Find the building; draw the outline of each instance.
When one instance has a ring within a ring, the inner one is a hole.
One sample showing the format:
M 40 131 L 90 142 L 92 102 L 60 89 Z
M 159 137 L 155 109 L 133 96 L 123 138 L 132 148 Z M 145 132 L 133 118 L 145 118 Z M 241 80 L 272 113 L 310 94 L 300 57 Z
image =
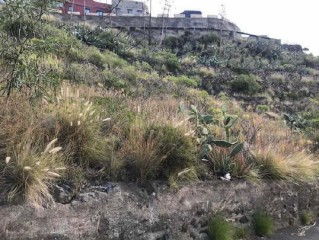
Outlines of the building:
M 179 15 L 183 15 L 187 18 L 191 18 L 193 14 L 193 16 L 198 16 L 196 17 L 202 16 L 202 12 L 201 11 L 193 10 L 185 10 L 185 11 L 179 14 Z
M 110 13 L 111 9 L 112 6 L 108 4 L 94 1 L 95 0 L 67 0 L 60 8 L 63 14 L 72 14 L 70 13 L 77 15 L 91 15 L 102 16 L 108 13 Z
M 142 16 L 149 15 L 149 12 L 148 7 L 145 3 L 140 1 L 120 0 L 112 0 L 112 5 L 113 13 L 118 16 Z

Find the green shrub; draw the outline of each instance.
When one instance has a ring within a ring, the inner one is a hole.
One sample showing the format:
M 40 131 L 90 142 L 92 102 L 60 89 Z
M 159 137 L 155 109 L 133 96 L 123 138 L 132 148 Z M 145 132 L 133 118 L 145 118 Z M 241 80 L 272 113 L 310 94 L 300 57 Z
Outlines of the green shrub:
M 263 237 L 267 237 L 273 234 L 274 226 L 273 219 L 268 215 L 263 212 L 258 212 L 253 215 L 253 227 L 256 235 Z
M 303 211 L 300 215 L 300 221 L 302 225 L 309 225 L 313 224 L 314 220 L 314 216 L 313 216 L 312 212 L 308 211 Z
M 171 81 L 179 85 L 183 85 L 189 87 L 198 87 L 199 83 L 199 80 L 196 78 L 190 78 L 184 75 L 180 76 L 176 76 L 178 77 L 173 76 L 169 76 L 164 79 L 164 80 L 169 81 Z
M 85 83 L 91 85 L 95 83 L 102 82 L 103 82 L 102 76 L 100 72 L 98 71 L 97 67 L 91 64 L 86 64 L 73 63 L 71 64 L 70 64 L 68 70 L 67 68 L 66 75 L 67 79 L 73 81 L 71 82 L 80 83 Z
M 270 110 L 270 107 L 267 105 L 257 105 L 256 110 L 259 112 L 266 112 Z
M 234 79 L 231 83 L 230 82 L 232 91 L 236 92 L 249 94 L 253 95 L 257 93 L 261 88 L 260 84 L 257 81 L 257 77 L 253 75 L 240 74 L 235 80 Z
M 103 53 L 103 56 L 105 63 L 109 69 L 116 68 L 121 68 L 127 66 L 128 64 L 125 60 L 121 58 L 116 54 L 107 50 L 106 49 Z
M 208 233 L 209 237 L 213 240 L 233 240 L 234 231 L 232 227 L 224 218 L 220 216 L 216 216 L 211 219 L 208 224 Z
M 99 68 L 103 68 L 103 66 L 105 62 L 104 57 L 98 49 L 94 47 L 90 47 L 85 50 L 88 62 L 89 62 Z
M 119 74 L 117 74 L 117 69 L 110 70 L 106 69 L 103 71 L 104 85 L 109 88 L 120 89 L 127 89 L 129 85 L 127 81 L 119 76 Z

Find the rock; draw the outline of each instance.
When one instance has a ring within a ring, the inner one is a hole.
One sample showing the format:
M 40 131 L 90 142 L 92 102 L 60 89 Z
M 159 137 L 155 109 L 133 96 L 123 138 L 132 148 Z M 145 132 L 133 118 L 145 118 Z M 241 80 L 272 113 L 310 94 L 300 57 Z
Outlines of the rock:
M 242 216 L 239 220 L 240 223 L 245 224 L 249 222 L 249 221 L 248 217 L 244 215 L 245 216 Z
M 199 240 L 210 240 L 210 238 L 207 233 L 201 233 L 199 236 Z
M 60 185 L 54 185 L 53 188 L 53 196 L 56 202 L 64 204 L 70 203 L 72 200 L 74 196 L 74 195 L 71 190 L 71 188 L 67 185 L 58 186 Z

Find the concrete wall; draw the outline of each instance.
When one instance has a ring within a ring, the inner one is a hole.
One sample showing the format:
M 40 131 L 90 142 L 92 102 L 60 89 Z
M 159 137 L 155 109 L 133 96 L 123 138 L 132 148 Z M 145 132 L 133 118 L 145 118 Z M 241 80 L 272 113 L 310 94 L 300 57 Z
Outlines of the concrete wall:
M 151 28 L 163 28 L 163 24 L 166 29 L 175 29 L 179 30 L 190 29 L 196 30 L 195 29 L 201 30 L 210 29 L 214 29 L 230 31 L 240 31 L 239 27 L 233 23 L 221 19 L 213 18 L 161 18 L 151 17 L 151 24 L 149 24 L 149 17 L 137 16 L 115 16 L 102 18 L 91 16 L 86 16 L 86 23 L 95 26 L 107 27 L 120 28 L 142 28 L 151 26 Z M 79 16 L 76 16 L 71 19 L 69 15 L 63 16 L 57 16 L 64 21 L 70 21 L 76 23 L 83 23 L 84 21 L 83 17 Z

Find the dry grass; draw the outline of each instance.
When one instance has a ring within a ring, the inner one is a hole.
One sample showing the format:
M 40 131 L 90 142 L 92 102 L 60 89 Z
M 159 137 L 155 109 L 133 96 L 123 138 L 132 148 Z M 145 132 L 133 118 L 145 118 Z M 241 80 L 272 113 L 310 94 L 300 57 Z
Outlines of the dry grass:
M 120 152 L 121 157 L 131 171 L 128 175 L 133 178 L 136 178 L 142 182 L 145 182 L 146 180 L 154 178 L 158 173 L 160 166 L 167 156 L 165 152 L 160 152 L 158 146 L 158 140 L 156 136 L 154 136 L 154 132 L 146 133 L 147 126 L 141 122 L 135 122 L 132 126 Z
M 102 136 L 101 129 L 104 120 L 98 111 L 94 108 L 93 103 L 89 101 L 91 95 L 93 97 L 96 92 L 91 92 L 93 88 L 87 88 L 75 90 L 68 87 L 63 87 L 60 94 L 59 96 L 58 94 L 56 103 L 48 104 L 44 112 L 44 119 L 50 119 L 51 125 L 47 127 L 52 129 L 49 131 L 54 134 L 58 138 L 66 153 L 71 157 L 71 161 L 82 165 L 99 167 L 100 163 L 104 162 L 106 155 L 107 143 L 107 139 Z
M 39 152 L 36 142 L 32 142 L 30 135 L 28 140 L 23 141 L 17 146 L 10 151 L 9 149 L 5 162 L 1 164 L 1 172 L 0 185 L 4 190 L 4 194 L 8 196 L 8 200 L 12 201 L 21 196 L 32 206 L 38 209 L 53 203 L 53 199 L 50 193 L 51 184 L 58 178 L 62 176 L 59 174 L 65 170 L 63 155 L 60 153 L 61 147 L 53 147 L 57 140 L 57 139 L 50 142 L 46 147 L 43 152 Z
M 265 150 L 260 150 L 255 153 L 254 159 L 256 163 L 256 166 L 259 170 L 260 175 L 264 178 L 274 179 L 278 179 L 290 181 L 313 181 L 317 179 L 319 171 L 319 164 L 318 159 L 311 155 L 303 152 L 280 153 L 272 149 Z

